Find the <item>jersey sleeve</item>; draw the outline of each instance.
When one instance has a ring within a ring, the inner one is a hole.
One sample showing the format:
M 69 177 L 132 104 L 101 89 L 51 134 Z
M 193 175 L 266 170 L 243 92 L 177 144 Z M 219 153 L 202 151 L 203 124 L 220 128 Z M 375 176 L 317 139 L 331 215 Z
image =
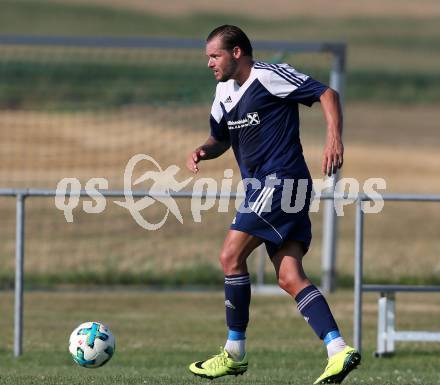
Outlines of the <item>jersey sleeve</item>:
M 309 76 L 296 71 L 294 68 L 287 64 L 280 64 L 278 65 L 271 65 L 271 69 L 268 81 L 268 88 L 271 93 L 276 96 L 286 100 L 310 106 L 315 102 L 319 101 L 320 97 L 328 87 L 320 82 L 315 80 Z
M 310 77 L 290 94 L 286 96 L 286 100 L 291 100 L 306 105 L 310 107 L 316 102 L 320 100 L 320 96 L 329 88 L 327 86 L 317 81 Z
M 219 88 L 217 85 L 216 95 L 212 105 L 210 117 L 210 121 L 211 135 L 213 137 L 217 140 L 223 142 L 230 142 L 229 130 L 220 103 L 219 92 Z

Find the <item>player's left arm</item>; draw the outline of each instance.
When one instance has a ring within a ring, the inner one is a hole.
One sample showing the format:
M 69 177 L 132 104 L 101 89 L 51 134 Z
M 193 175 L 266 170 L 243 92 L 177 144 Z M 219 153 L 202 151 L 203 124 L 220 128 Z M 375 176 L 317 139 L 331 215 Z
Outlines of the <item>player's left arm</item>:
M 320 102 L 327 125 L 327 135 L 322 162 L 322 173 L 330 176 L 336 173 L 338 169 L 342 167 L 343 163 L 343 158 L 344 148 L 342 138 L 343 118 L 339 95 L 335 90 L 328 88 L 320 97 Z
M 342 111 L 338 93 L 334 90 L 307 75 L 300 73 L 288 64 L 280 64 L 270 67 L 272 71 L 264 73 L 265 77 L 262 78 L 263 84 L 272 94 L 276 96 L 291 102 L 298 103 L 311 107 L 315 102 L 320 101 L 327 125 L 327 138 L 322 161 L 322 172 L 330 176 L 336 172 L 338 168 L 342 167 L 343 161 L 342 126 Z

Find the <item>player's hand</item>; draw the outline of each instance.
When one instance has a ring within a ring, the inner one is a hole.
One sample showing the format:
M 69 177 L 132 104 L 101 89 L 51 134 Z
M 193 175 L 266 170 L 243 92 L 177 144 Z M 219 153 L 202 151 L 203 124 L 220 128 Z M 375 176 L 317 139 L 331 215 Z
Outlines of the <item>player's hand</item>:
M 197 149 L 191 153 L 189 155 L 187 159 L 186 165 L 189 170 L 195 174 L 199 171 L 198 164 L 206 155 L 206 152 L 202 149 L 198 148 L 200 149 Z
M 324 175 L 330 176 L 336 173 L 338 169 L 342 167 L 343 163 L 343 159 L 344 147 L 342 142 L 340 139 L 332 138 L 328 138 L 324 150 L 323 158 L 322 163 L 322 171 Z

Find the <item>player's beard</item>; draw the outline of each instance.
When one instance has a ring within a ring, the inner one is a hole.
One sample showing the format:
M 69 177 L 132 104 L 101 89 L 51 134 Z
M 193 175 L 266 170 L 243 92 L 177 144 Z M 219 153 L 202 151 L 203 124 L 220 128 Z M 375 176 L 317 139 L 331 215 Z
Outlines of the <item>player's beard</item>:
M 224 82 L 230 80 L 235 74 L 237 70 L 238 66 L 238 61 L 233 58 L 229 61 L 228 65 L 224 68 L 223 73 L 219 81 L 222 82 Z

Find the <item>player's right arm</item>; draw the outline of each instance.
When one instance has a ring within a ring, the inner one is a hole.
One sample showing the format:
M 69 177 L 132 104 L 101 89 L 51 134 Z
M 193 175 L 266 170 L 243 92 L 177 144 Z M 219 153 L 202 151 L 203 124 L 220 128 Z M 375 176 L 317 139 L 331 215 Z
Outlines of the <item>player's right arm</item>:
M 199 171 L 198 164 L 201 160 L 205 160 L 212 159 L 216 158 L 220 156 L 229 149 L 230 145 L 229 141 L 218 141 L 215 137 L 211 135 L 202 146 L 199 147 L 189 154 L 186 164 L 187 167 L 191 172 L 196 173 Z
M 216 90 L 216 94 L 212 105 L 210 119 L 210 125 L 211 131 L 210 135 L 204 144 L 196 149 L 188 156 L 186 164 L 187 167 L 191 172 L 196 173 L 199 171 L 198 164 L 201 160 L 205 160 L 217 158 L 229 149 L 230 145 L 230 139 L 228 126 L 225 118 L 223 109 L 220 101 L 224 99 L 223 90 L 224 84 L 218 83 Z

